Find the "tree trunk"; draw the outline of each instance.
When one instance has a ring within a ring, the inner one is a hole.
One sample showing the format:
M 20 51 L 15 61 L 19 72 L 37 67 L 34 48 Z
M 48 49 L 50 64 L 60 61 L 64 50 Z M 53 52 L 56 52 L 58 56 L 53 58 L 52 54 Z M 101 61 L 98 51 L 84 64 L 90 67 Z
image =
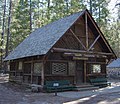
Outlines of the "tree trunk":
M 47 11 L 47 18 L 50 19 L 50 0 L 48 0 Z
M 3 20 L 2 27 L 1 40 L 1 69 L 3 69 L 3 51 L 4 39 L 5 27 L 5 22 L 6 10 L 6 0 L 4 0 L 4 4 L 3 13 Z
M 92 16 L 92 0 L 90 0 L 90 12 Z
M 29 11 L 30 19 L 30 31 L 32 31 L 32 11 L 31 0 L 28 2 L 30 2 L 29 6 L 30 4 L 30 13 Z
M 12 0 L 10 0 L 9 5 L 9 12 L 8 23 L 7 36 L 6 48 L 6 52 L 5 57 L 8 56 L 9 50 L 9 45 L 10 33 L 10 29 L 11 17 L 11 10 Z

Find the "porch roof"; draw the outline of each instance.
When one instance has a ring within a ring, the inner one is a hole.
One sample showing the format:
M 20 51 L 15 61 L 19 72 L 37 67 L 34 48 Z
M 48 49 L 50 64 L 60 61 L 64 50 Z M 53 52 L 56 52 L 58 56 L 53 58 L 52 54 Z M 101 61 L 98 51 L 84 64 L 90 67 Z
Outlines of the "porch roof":
M 110 63 L 107 67 L 110 68 L 120 68 L 120 58 L 117 59 Z

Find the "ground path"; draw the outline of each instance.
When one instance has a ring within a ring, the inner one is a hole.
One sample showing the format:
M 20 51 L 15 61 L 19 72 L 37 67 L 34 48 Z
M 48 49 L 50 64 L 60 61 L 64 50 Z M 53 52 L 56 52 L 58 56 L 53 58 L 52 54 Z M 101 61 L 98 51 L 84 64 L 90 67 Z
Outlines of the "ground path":
M 120 104 L 120 84 L 119 80 L 110 80 L 112 83 L 112 85 L 113 86 L 102 89 L 90 91 L 86 91 L 66 92 L 58 93 L 58 96 L 54 96 L 54 93 L 33 93 L 28 89 L 24 88 L 23 86 L 19 86 L 15 84 L 9 83 L 8 80 L 8 75 L 5 75 L 1 74 L 0 77 L 0 104 Z

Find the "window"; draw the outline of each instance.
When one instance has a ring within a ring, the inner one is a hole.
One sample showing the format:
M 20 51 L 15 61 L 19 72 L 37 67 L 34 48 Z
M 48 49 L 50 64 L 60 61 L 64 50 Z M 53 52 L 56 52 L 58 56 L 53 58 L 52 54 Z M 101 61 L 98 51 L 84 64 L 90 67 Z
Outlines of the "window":
M 19 62 L 18 70 L 22 70 L 22 62 Z
M 10 71 L 15 71 L 15 69 L 17 69 L 16 65 L 18 65 L 14 62 L 11 62 L 10 65 Z
M 10 71 L 10 65 L 8 63 L 8 71 Z
M 35 74 L 39 73 L 40 75 L 42 68 L 42 63 L 34 63 L 34 72 Z
M 92 73 L 101 73 L 101 65 L 94 64 L 93 66 L 92 64 L 92 70 L 91 68 Z
M 67 73 L 67 63 L 52 63 L 52 74 L 61 75 L 66 75 Z
M 29 74 L 31 73 L 31 63 L 25 63 L 24 66 L 24 73 Z

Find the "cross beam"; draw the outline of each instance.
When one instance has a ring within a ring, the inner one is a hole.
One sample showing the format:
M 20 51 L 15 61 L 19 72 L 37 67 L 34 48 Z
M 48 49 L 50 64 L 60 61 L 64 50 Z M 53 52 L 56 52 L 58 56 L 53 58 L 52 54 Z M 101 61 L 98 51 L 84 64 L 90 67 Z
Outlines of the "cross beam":
M 112 56 L 114 54 L 112 53 L 99 52 L 94 52 L 90 51 L 78 50 L 69 49 L 59 48 L 52 48 L 52 50 L 50 51 L 55 52 L 65 52 L 78 53 L 82 53 L 86 54 L 84 53 L 91 54 L 104 55 L 108 56 Z
M 94 41 L 89 48 L 88 51 L 90 51 L 90 49 L 94 46 L 98 39 L 99 39 L 100 35 L 94 40 Z
M 86 48 L 82 42 L 75 34 L 72 30 L 71 28 L 70 30 L 73 35 L 82 46 L 86 51 Z
M 86 47 L 88 51 L 89 42 L 88 44 L 88 21 L 87 16 L 87 12 L 85 12 L 85 30 L 86 34 L 85 32 L 86 36 Z

